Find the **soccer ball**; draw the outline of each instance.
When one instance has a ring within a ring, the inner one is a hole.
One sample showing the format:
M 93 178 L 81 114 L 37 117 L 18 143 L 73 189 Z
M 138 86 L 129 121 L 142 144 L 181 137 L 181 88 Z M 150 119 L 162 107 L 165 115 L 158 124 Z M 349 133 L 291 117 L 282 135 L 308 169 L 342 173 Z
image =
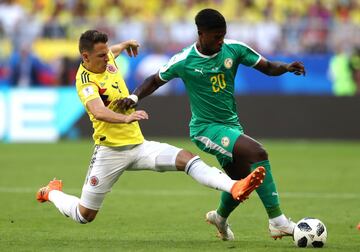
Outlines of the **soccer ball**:
M 299 247 L 312 247 L 319 248 L 323 247 L 326 241 L 327 237 L 327 230 L 325 226 L 320 220 L 313 218 L 311 218 L 307 217 L 300 220 L 296 225 L 293 236 L 295 245 Z

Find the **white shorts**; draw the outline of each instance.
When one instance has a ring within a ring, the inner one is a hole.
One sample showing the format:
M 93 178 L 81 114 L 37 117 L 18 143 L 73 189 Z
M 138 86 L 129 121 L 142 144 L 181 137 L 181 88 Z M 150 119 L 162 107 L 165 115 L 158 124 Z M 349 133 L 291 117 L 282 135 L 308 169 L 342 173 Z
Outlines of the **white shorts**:
M 107 192 L 111 191 L 113 185 L 125 170 L 151 170 L 160 172 L 167 171 L 177 171 L 175 163 L 176 158 L 181 149 L 168 144 L 145 140 L 142 144 L 136 145 L 117 147 L 109 147 L 96 145 L 94 151 L 81 195 L 80 204 L 88 209 L 99 210 Z

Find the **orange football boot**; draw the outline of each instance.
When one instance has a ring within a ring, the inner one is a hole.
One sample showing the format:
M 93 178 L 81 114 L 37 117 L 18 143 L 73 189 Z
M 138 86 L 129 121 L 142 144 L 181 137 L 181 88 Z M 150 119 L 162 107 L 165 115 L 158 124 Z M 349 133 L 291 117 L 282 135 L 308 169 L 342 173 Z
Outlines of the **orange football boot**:
M 36 195 L 37 202 L 38 201 L 42 203 L 48 201 L 49 201 L 49 192 L 53 190 L 55 190 L 62 191 L 62 187 L 63 185 L 62 180 L 56 180 L 54 177 L 54 179 L 50 181 L 48 185 L 39 189 Z
M 239 201 L 241 202 L 249 198 L 249 195 L 262 184 L 266 173 L 264 167 L 260 166 L 259 166 L 245 178 L 240 180 L 235 183 L 231 189 L 231 193 L 234 199 Z

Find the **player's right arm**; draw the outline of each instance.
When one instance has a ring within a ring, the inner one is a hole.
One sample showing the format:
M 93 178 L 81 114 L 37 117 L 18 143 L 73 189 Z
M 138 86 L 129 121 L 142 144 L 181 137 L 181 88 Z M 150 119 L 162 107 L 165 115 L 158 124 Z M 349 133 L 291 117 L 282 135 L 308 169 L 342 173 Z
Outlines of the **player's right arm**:
M 148 119 L 148 116 L 146 112 L 142 110 L 135 111 L 129 115 L 126 115 L 114 112 L 106 107 L 101 99 L 102 98 L 96 98 L 91 100 L 86 103 L 86 106 L 90 113 L 94 116 L 96 120 L 102 121 L 110 123 L 129 123 L 145 119 Z

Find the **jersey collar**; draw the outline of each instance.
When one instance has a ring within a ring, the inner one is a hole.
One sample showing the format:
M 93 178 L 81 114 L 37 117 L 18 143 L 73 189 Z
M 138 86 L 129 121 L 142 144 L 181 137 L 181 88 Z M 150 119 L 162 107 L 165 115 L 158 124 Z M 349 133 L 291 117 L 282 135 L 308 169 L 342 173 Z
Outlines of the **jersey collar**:
M 84 65 L 82 60 L 80 64 L 83 69 L 89 73 L 93 75 L 100 75 L 105 73 L 107 71 L 105 71 L 102 73 L 95 73 L 89 70 L 84 66 Z
M 199 52 L 196 46 L 196 41 L 193 45 L 195 51 L 200 57 L 207 58 L 212 58 L 218 55 L 220 51 L 212 55 L 205 55 Z

